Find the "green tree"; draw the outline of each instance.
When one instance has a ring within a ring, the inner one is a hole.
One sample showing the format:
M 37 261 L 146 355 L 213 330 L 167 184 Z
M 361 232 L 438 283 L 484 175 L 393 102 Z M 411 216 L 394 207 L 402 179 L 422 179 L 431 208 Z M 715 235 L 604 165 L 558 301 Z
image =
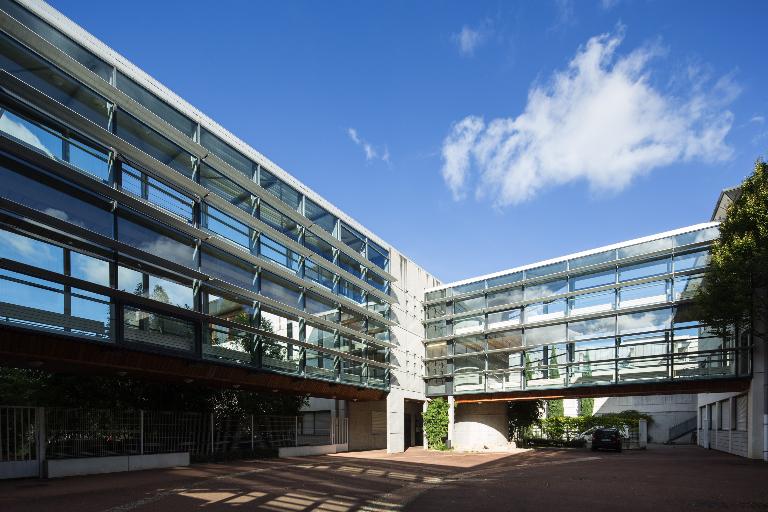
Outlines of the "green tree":
M 564 417 L 564 404 L 562 399 L 556 399 L 552 400 L 547 400 L 547 418 Z
M 428 405 L 423 417 L 423 424 L 424 432 L 427 438 L 429 449 L 442 450 L 446 448 L 445 441 L 448 435 L 448 413 L 449 405 L 446 399 L 441 397 L 431 400 Z
M 747 323 L 750 319 L 765 318 L 768 305 L 768 164 L 758 159 L 751 175 L 741 184 L 739 197 L 728 207 L 725 218 L 720 225 L 720 238 L 713 243 L 711 263 L 707 270 L 702 285 L 696 295 L 696 316 L 716 330 L 721 335 L 729 334 L 732 326 Z
M 560 375 L 559 369 L 557 365 L 558 364 L 556 348 L 553 344 L 550 349 L 550 353 L 549 364 L 550 367 L 549 372 L 549 378 L 554 379 L 559 379 Z
M 579 398 L 579 416 L 592 416 L 594 412 L 594 398 Z
M 543 408 L 543 400 L 522 400 L 520 401 L 512 401 L 507 403 L 507 413 L 509 428 L 509 437 L 511 440 L 522 441 L 530 427 L 539 421 Z

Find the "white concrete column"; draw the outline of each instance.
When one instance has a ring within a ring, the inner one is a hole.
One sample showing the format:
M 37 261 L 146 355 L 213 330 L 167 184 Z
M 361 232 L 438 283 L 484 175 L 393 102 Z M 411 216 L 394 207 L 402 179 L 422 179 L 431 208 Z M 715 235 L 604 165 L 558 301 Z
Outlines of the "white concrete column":
M 428 439 L 426 433 L 426 429 L 422 426 L 423 447 L 426 451 L 429 447 L 428 446 Z M 422 417 L 423 419 L 426 415 L 427 409 L 429 404 L 429 400 L 425 400 L 422 404 Z
M 639 448 L 643 449 L 647 448 L 648 431 L 647 420 L 643 419 L 639 419 Z
M 455 397 L 451 394 L 448 398 L 448 441 L 449 447 L 453 448 L 453 441 L 455 436 L 454 432 L 455 428 Z
M 391 389 L 387 397 L 386 402 L 387 434 L 387 453 L 401 453 L 405 451 L 404 434 L 405 408 L 405 402 L 403 393 L 398 389 Z

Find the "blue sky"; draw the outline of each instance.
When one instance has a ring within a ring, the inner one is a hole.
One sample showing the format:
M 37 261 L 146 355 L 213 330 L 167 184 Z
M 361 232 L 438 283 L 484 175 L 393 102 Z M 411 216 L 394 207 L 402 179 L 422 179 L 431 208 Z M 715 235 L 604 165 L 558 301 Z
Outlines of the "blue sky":
M 703 2 L 621 0 L 514 2 L 234 2 L 118 2 L 53 0 L 54 6 L 444 281 L 456 280 L 709 220 L 719 190 L 738 183 L 768 148 L 768 86 L 763 22 L 768 15 L 768 2 Z

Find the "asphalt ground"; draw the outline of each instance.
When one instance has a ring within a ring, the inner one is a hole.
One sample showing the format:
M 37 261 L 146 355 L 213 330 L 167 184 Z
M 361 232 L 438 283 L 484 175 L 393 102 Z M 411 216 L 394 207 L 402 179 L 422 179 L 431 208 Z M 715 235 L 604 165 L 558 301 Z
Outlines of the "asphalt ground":
M 32 479 L 0 482 L 0 512 L 101 512 L 156 511 L 171 512 L 192 510 L 227 511 L 266 510 L 276 512 L 320 511 L 327 512 L 411 510 L 425 512 L 504 510 L 515 511 L 607 511 L 768 510 L 768 464 L 693 446 L 658 447 L 642 451 L 592 452 L 585 450 L 532 450 L 506 454 L 433 453 L 413 448 L 402 454 L 389 455 L 381 451 L 276 460 L 259 460 L 220 464 L 201 464 L 190 467 L 48 480 Z

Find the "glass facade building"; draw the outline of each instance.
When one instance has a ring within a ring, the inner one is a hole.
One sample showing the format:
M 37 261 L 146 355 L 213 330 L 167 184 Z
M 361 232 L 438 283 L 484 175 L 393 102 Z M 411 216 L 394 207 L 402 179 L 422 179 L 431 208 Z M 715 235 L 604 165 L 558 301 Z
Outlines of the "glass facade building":
M 19 2 L 0 0 L 0 271 L 0 322 L 22 328 L 41 330 L 139 350 L 158 351 L 213 362 L 385 390 L 389 388 L 391 308 L 390 248 L 265 158 L 174 98 L 149 89 L 117 58 L 111 63 Z
M 734 329 L 730 336 L 720 337 L 695 320 L 690 305 L 709 262 L 709 248 L 718 235 L 717 222 L 691 227 L 478 278 L 427 290 L 425 296 L 426 395 L 484 394 L 542 389 L 668 381 L 685 379 L 745 376 L 751 374 L 748 330 Z

